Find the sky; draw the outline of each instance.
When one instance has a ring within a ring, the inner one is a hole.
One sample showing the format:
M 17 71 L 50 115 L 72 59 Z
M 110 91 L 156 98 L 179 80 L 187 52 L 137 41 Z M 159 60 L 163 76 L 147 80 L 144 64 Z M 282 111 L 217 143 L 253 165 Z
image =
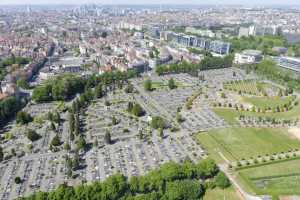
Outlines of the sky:
M 300 0 L 0 0 L 0 4 L 27 4 L 81 4 L 90 3 L 111 4 L 229 4 L 252 5 L 298 5 L 300 4 Z

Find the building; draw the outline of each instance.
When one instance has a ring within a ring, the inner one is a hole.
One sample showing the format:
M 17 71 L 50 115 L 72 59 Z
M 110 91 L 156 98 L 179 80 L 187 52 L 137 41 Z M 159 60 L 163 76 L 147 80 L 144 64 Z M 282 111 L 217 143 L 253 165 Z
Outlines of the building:
M 279 28 L 276 26 L 255 26 L 255 35 L 257 36 L 272 35 L 278 35 L 279 31 Z
M 195 29 L 197 28 L 191 27 L 186 27 L 185 31 L 186 33 L 197 34 L 197 35 L 206 37 L 215 38 L 216 36 L 216 35 L 213 31 L 209 30 Z
M 147 61 L 141 60 L 135 60 L 135 61 L 129 64 L 129 69 L 135 69 L 137 72 L 142 73 L 140 72 L 145 72 L 149 70 L 149 63 Z
M 240 53 L 236 53 L 235 55 L 234 62 L 236 64 L 252 64 L 261 62 L 263 58 L 262 53 L 261 51 L 253 50 L 244 50 L 244 51 Z
M 223 55 L 225 54 L 229 54 L 230 52 L 231 44 L 229 43 L 217 40 L 215 41 L 211 41 L 209 46 L 209 50 L 214 53 Z
M 273 47 L 272 50 L 273 51 L 281 55 L 286 54 L 287 54 L 288 50 L 288 48 L 284 47 Z
M 161 31 L 160 27 L 154 26 L 155 27 L 150 27 L 147 32 L 150 37 L 156 39 L 160 39 Z
M 256 25 L 252 25 L 248 27 L 241 27 L 239 28 L 239 32 L 238 36 L 241 37 L 257 36 L 272 35 L 278 35 L 279 31 L 280 33 L 279 27 L 275 26 L 264 26 Z
M 199 48 L 203 49 L 204 50 L 210 51 L 217 54 L 224 55 L 229 54 L 230 52 L 231 44 L 227 42 L 224 42 L 220 40 L 212 40 L 205 38 L 188 35 L 181 33 L 178 34 L 173 32 L 171 41 L 172 43 L 182 47 Z
M 155 69 L 157 65 L 160 65 L 165 64 L 171 61 L 174 58 L 170 55 L 165 55 L 163 56 L 159 57 L 161 58 L 154 59 L 150 59 L 149 62 L 149 66 L 151 69 Z
M 294 70 L 292 71 L 300 72 L 300 58 L 288 57 L 274 57 L 273 59 L 276 61 L 279 66 L 287 69 Z

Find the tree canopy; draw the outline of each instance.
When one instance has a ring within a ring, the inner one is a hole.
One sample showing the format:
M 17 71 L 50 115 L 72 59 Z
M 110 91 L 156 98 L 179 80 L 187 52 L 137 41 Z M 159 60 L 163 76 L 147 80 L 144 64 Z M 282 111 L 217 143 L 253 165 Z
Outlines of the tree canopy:
M 74 187 L 64 184 L 60 185 L 57 189 L 51 192 L 38 192 L 28 197 L 20 199 L 27 200 L 80 200 L 84 199 L 89 200 L 103 199 L 110 200 L 189 200 L 202 199 L 205 193 L 205 186 L 197 179 L 201 178 L 201 173 L 203 172 L 210 177 L 214 177 L 217 173 L 213 169 L 217 169 L 216 164 L 211 160 L 205 159 L 196 164 L 189 161 L 187 161 L 182 164 L 178 164 L 173 162 L 164 164 L 158 169 L 153 170 L 143 176 L 134 176 L 129 179 L 121 174 L 116 174 L 107 178 L 104 182 L 95 182 L 91 184 L 84 184 Z M 68 158 L 70 166 L 73 166 L 73 161 Z
M 198 63 L 189 63 L 185 61 L 168 65 L 163 65 L 157 66 L 156 71 L 157 74 L 160 75 L 171 73 L 189 73 L 194 72 L 198 70 L 205 70 L 214 69 L 227 68 L 232 66 L 233 57 L 232 55 L 228 55 L 223 58 L 207 56 Z

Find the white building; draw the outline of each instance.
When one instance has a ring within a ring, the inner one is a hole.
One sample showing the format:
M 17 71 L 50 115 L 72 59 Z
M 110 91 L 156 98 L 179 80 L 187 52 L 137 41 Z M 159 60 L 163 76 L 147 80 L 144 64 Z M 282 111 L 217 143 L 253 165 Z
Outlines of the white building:
M 263 58 L 262 53 L 261 51 L 253 50 L 244 50 L 244 51 L 240 53 L 236 53 L 235 55 L 234 62 L 236 64 L 252 64 L 261 62 Z

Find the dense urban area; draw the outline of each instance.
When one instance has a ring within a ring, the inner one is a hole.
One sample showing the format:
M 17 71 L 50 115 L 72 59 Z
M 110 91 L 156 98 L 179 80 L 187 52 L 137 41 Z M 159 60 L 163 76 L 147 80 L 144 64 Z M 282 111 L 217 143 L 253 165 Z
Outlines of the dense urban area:
M 122 5 L 116 6 L 90 4 L 86 5 L 62 5 L 0 6 L 0 200 L 43 200 L 168 200 L 295 200 L 300 199 L 300 40 L 300 7 L 274 7 L 159 5 Z

